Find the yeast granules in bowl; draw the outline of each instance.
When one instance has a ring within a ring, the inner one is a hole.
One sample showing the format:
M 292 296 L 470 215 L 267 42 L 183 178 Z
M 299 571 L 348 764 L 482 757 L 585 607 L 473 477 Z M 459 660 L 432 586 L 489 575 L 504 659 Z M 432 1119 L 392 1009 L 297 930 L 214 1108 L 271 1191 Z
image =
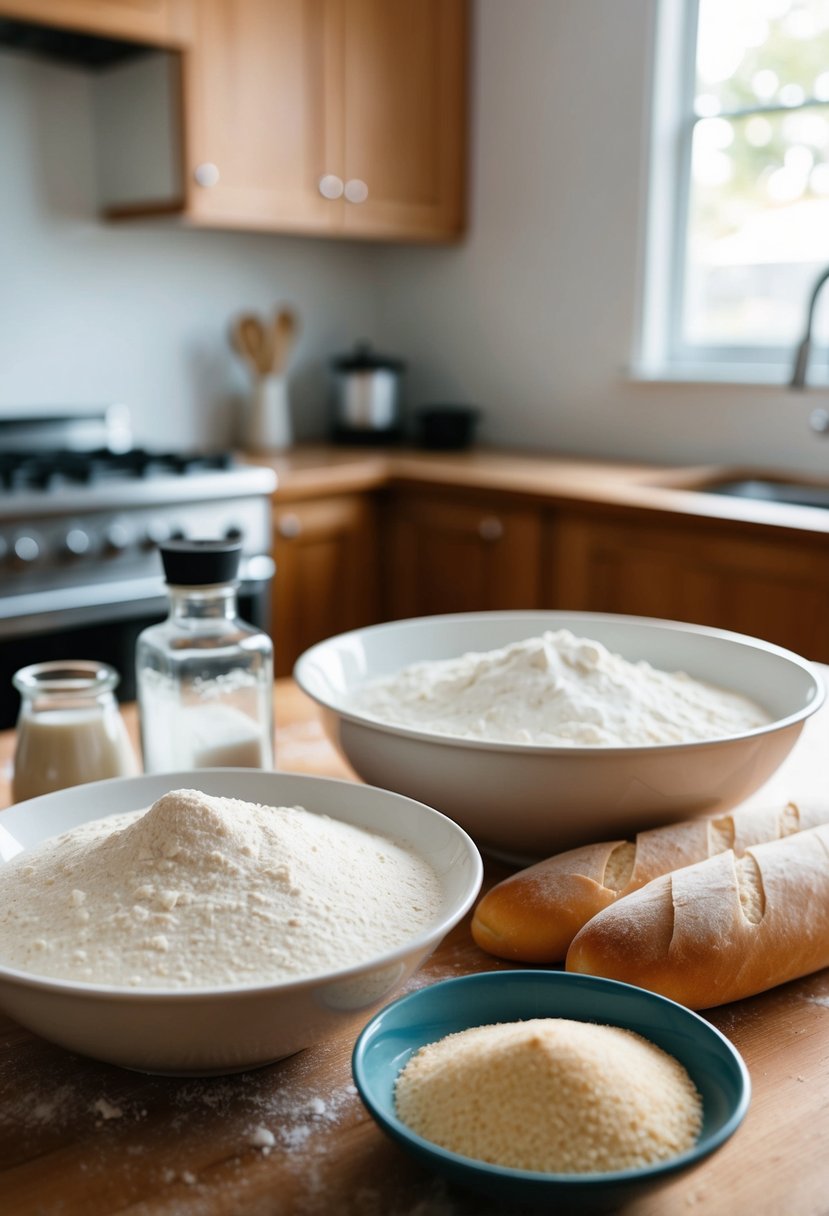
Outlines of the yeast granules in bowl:
M 622 1028 L 558 1018 L 546 1018 L 476 1027 L 453 1034 L 421 1048 L 409 1061 L 397 1080 L 395 1100 L 398 1117 L 420 1136 L 450 1151 L 498 1166 L 556 1174 L 600 1173 L 642 1167 L 673 1158 L 694 1146 L 702 1126 L 702 1100 L 682 1064 L 647 1040 Z

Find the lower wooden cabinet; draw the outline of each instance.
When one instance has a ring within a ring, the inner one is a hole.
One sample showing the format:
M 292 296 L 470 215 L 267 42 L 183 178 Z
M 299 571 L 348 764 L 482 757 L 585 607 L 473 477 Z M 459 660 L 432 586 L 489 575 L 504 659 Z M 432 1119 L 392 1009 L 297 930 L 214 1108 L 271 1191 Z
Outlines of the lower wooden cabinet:
M 284 502 L 277 498 L 274 510 L 274 554 L 276 562 L 272 622 L 276 676 L 290 675 L 297 656 L 312 643 L 337 633 L 383 620 L 448 612 L 538 607 L 540 594 L 541 511 L 486 495 L 470 496 L 416 491 L 384 494 L 354 493 Z
M 277 499 L 274 513 L 276 573 L 273 622 L 277 675 L 288 675 L 301 651 L 323 637 L 383 620 L 464 611 L 547 608 L 620 613 L 687 621 L 746 633 L 782 645 L 819 662 L 829 662 L 829 535 L 733 523 L 728 521 L 619 508 L 560 505 L 503 493 L 438 486 L 391 486 L 375 491 L 353 491 L 290 502 Z
M 382 560 L 385 573 L 383 605 L 386 616 L 396 618 L 442 613 L 502 609 L 530 609 L 538 606 L 540 594 L 541 512 L 534 507 L 499 500 L 497 495 L 458 496 L 417 491 L 392 494 L 384 527 Z
M 333 634 L 377 622 L 379 613 L 376 503 L 369 495 L 353 494 L 289 503 L 277 503 L 274 512 L 274 551 L 276 566 L 273 595 L 272 633 L 275 650 L 275 675 L 290 676 L 296 658 L 309 646 Z
M 829 662 L 829 537 L 819 535 L 748 531 L 721 521 L 679 519 L 661 525 L 642 520 L 641 514 L 612 513 L 607 516 L 565 513 L 550 520 L 544 538 L 544 602 L 549 607 L 632 614 L 673 619 L 738 631 L 782 645 L 817 661 Z

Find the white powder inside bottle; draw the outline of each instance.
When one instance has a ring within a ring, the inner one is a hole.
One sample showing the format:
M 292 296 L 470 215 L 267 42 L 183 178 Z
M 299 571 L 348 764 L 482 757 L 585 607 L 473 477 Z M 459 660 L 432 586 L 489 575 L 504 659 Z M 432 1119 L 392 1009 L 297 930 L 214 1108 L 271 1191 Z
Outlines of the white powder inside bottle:
M 384 722 L 435 733 L 489 741 L 552 746 L 628 746 L 681 743 L 732 736 L 767 723 L 771 719 L 765 709 L 742 695 L 698 681 L 683 672 L 666 673 L 643 661 L 629 662 L 596 641 L 576 637 L 569 631 L 560 629 L 485 653 L 472 652 L 455 659 L 417 662 L 395 674 L 363 685 L 352 697 L 352 707 Z
M 0 958 L 6 965 L 45 976 L 136 988 L 195 989 L 298 979 L 358 964 L 401 945 L 436 918 L 442 901 L 439 881 L 431 866 L 406 848 L 380 835 L 297 807 L 267 807 L 180 789 L 164 795 L 147 811 L 119 815 L 85 824 L 18 856 L 0 871 Z

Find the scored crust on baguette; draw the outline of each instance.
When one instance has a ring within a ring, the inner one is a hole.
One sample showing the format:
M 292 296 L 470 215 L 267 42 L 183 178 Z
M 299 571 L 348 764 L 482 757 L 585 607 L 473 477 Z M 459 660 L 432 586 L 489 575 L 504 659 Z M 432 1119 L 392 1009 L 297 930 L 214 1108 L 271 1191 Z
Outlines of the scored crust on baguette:
M 784 807 L 742 808 L 715 818 L 700 818 L 638 833 L 635 842 L 620 840 L 588 845 L 556 855 L 507 878 L 484 895 L 476 907 L 472 922 L 472 936 L 481 948 L 498 957 L 537 964 L 562 961 L 575 934 L 596 914 L 662 875 L 731 849 L 740 857 L 750 847 L 829 823 L 829 805 L 789 803 Z
M 585 921 L 583 910 L 586 906 L 598 912 L 616 899 L 616 892 L 604 885 L 603 879 L 608 861 L 614 850 L 625 842 L 615 841 L 571 850 L 514 875 L 495 886 L 484 896 L 475 909 L 471 927 L 473 938 L 481 948 L 498 957 L 536 963 L 563 960 L 568 945 Z
M 738 886 L 738 892 L 742 913 L 751 924 L 759 924 L 765 913 L 765 894 L 762 881 L 762 877 L 755 859 L 750 852 L 743 857 L 736 860 L 735 870 Z
M 829 826 L 825 825 L 749 848 L 743 859 L 730 850 L 661 877 L 602 911 L 576 935 L 567 954 L 566 969 L 615 979 L 649 989 L 697 1010 L 745 998 L 829 965 Z

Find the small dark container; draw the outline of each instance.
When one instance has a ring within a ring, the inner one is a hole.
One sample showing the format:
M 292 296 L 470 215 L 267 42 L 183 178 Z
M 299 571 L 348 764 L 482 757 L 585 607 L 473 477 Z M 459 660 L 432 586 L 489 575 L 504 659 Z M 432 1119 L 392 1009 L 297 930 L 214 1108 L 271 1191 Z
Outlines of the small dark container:
M 401 381 L 406 366 L 401 360 L 376 353 L 368 343 L 358 343 L 351 353 L 332 359 L 331 364 L 334 373 L 332 438 L 336 443 L 355 444 L 385 444 L 399 440 L 402 432 L 401 409 Z
M 421 407 L 415 414 L 416 434 L 416 441 L 420 447 L 432 450 L 462 450 L 468 448 L 473 443 L 475 427 L 480 417 L 480 411 L 474 407 L 462 405 L 435 405 Z

